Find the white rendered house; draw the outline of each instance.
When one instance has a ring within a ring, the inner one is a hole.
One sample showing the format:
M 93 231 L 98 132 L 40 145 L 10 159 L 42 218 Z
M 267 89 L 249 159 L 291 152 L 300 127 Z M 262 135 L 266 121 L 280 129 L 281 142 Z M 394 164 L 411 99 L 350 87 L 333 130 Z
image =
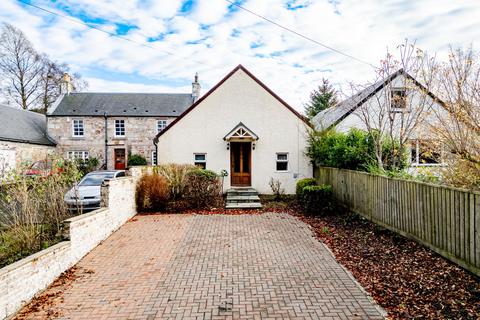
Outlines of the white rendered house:
M 387 77 L 367 87 L 335 106 L 324 110 L 311 119 L 316 130 L 321 131 L 334 128 L 337 132 L 347 132 L 353 128 L 367 130 L 367 120 L 369 126 L 374 129 L 382 128 L 381 132 L 389 132 L 391 127 L 394 136 L 398 138 L 400 132 L 409 132 L 409 150 L 410 154 L 409 161 L 412 168 L 444 166 L 445 151 L 436 141 L 432 128 L 436 125 L 439 115 L 446 112 L 442 101 L 415 79 L 403 70 L 401 69 Z
M 219 173 L 225 169 L 229 174 L 224 180 L 224 190 L 234 187 L 252 187 L 262 194 L 272 193 L 269 183 L 272 178 L 279 181 L 287 194 L 295 194 L 295 186 L 298 179 L 312 176 L 313 170 L 306 152 L 309 124 L 303 117 L 242 66 L 240 64 L 208 92 L 197 101 L 170 125 L 156 136 L 155 141 L 157 145 L 158 164 L 175 163 L 195 164 Z

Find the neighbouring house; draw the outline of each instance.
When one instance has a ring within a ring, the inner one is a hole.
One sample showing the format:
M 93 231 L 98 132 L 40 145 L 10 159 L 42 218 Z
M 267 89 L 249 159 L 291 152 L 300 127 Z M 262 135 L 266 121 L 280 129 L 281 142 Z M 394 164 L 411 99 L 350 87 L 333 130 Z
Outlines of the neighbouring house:
M 15 169 L 24 165 L 28 165 L 39 160 L 43 160 L 49 155 L 55 153 L 55 142 L 51 139 L 47 133 L 46 117 L 42 114 L 6 106 L 0 106 L 0 118 L 3 122 L 0 126 L 0 175 L 11 169 Z
M 310 159 L 305 155 L 309 126 L 308 122 L 296 111 L 240 64 L 164 130 L 158 133 L 154 141 L 158 149 L 158 163 L 187 163 L 196 165 L 219 173 L 225 169 L 229 174 L 224 180 L 224 190 L 234 187 L 251 187 L 263 194 L 272 193 L 269 183 L 272 178 L 279 181 L 287 194 L 294 194 L 297 179 L 313 176 Z
M 409 162 L 412 168 L 444 166 L 445 151 L 435 140 L 435 136 L 430 128 L 437 122 L 436 116 L 444 112 L 443 102 L 409 74 L 400 69 L 396 72 L 358 92 L 335 106 L 322 111 L 312 119 L 312 123 L 318 131 L 328 130 L 333 128 L 339 132 L 346 132 L 353 128 L 365 130 L 369 127 L 375 129 L 381 127 L 383 132 L 393 132 L 393 137 L 399 137 L 400 132 L 409 132 L 408 136 Z
M 104 169 L 125 169 L 128 165 L 128 154 L 137 154 L 146 158 L 148 164 L 155 164 L 157 156 L 155 147 L 152 140 L 156 135 L 167 127 L 172 121 L 183 113 L 200 95 L 200 85 L 196 74 L 192 87 L 192 93 L 107 93 L 85 92 L 70 92 L 68 82 L 65 94 L 61 96 L 47 113 L 48 133 L 56 141 L 58 152 L 68 159 L 79 158 L 85 160 L 95 156 Z

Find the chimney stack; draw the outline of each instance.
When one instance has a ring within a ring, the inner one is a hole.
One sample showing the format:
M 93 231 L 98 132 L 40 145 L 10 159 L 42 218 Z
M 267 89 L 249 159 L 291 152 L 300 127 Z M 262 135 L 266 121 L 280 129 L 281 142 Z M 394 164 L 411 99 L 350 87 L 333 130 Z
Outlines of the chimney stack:
M 192 98 L 193 102 L 196 102 L 200 96 L 200 92 L 201 88 L 200 84 L 198 81 L 198 72 L 195 74 L 194 81 L 192 84 Z
M 70 75 L 67 73 L 65 73 L 63 74 L 61 92 L 67 94 L 65 95 L 69 95 L 73 90 L 72 80 Z

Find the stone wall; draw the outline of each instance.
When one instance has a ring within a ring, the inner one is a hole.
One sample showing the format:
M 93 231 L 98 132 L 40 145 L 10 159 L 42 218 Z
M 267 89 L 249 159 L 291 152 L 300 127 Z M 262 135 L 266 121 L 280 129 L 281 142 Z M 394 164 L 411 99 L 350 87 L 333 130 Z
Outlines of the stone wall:
M 56 151 L 54 146 L 39 145 L 35 144 L 22 143 L 6 141 L 0 141 L 0 173 L 3 171 L 4 167 L 8 167 L 11 169 L 19 168 L 23 165 L 28 165 L 36 161 L 46 159 L 47 156 L 55 153 Z M 8 158 L 1 155 L 9 155 Z M 11 163 L 12 160 L 15 163 Z
M 109 181 L 102 189 L 102 194 L 107 196 L 103 202 L 107 207 L 69 219 L 64 222 L 64 233 L 67 240 L 39 252 L 5 267 L 0 270 L 0 319 L 4 319 L 12 315 L 35 296 L 34 295 L 48 287 L 60 274 L 74 265 L 85 255 L 132 217 L 136 214 L 135 205 L 135 179 L 130 176 Z
M 104 161 L 105 153 L 105 121 L 103 117 L 56 117 L 48 116 L 47 123 L 49 135 L 58 143 L 57 148 L 60 153 L 66 157 L 69 151 L 89 151 L 90 157 L 97 157 L 101 165 Z M 157 133 L 157 120 L 167 120 L 167 125 L 175 118 L 159 117 L 109 117 L 107 123 L 107 127 L 108 140 L 107 144 L 108 164 L 108 169 L 114 169 L 114 149 L 118 148 L 122 148 L 126 149 L 126 153 L 139 154 L 147 159 L 148 164 L 151 164 L 152 153 L 155 149 L 153 143 L 153 139 Z M 72 137 L 72 119 L 83 119 L 85 132 L 84 137 Z M 115 119 L 125 119 L 125 137 L 115 137 Z

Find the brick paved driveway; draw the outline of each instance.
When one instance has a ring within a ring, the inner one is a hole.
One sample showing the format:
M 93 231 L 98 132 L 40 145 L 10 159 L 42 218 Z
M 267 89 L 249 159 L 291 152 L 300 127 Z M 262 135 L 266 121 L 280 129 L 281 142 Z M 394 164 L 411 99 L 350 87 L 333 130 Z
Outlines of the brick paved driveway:
M 38 304 L 30 307 L 30 312 L 19 314 L 19 318 L 108 319 L 382 319 L 379 309 L 372 303 L 360 287 L 334 259 L 323 245 L 315 239 L 308 226 L 290 215 L 281 214 L 235 216 L 215 215 L 207 216 L 191 215 L 140 216 L 125 225 L 80 261 L 71 280 L 62 281 L 57 285 L 47 290 Z

